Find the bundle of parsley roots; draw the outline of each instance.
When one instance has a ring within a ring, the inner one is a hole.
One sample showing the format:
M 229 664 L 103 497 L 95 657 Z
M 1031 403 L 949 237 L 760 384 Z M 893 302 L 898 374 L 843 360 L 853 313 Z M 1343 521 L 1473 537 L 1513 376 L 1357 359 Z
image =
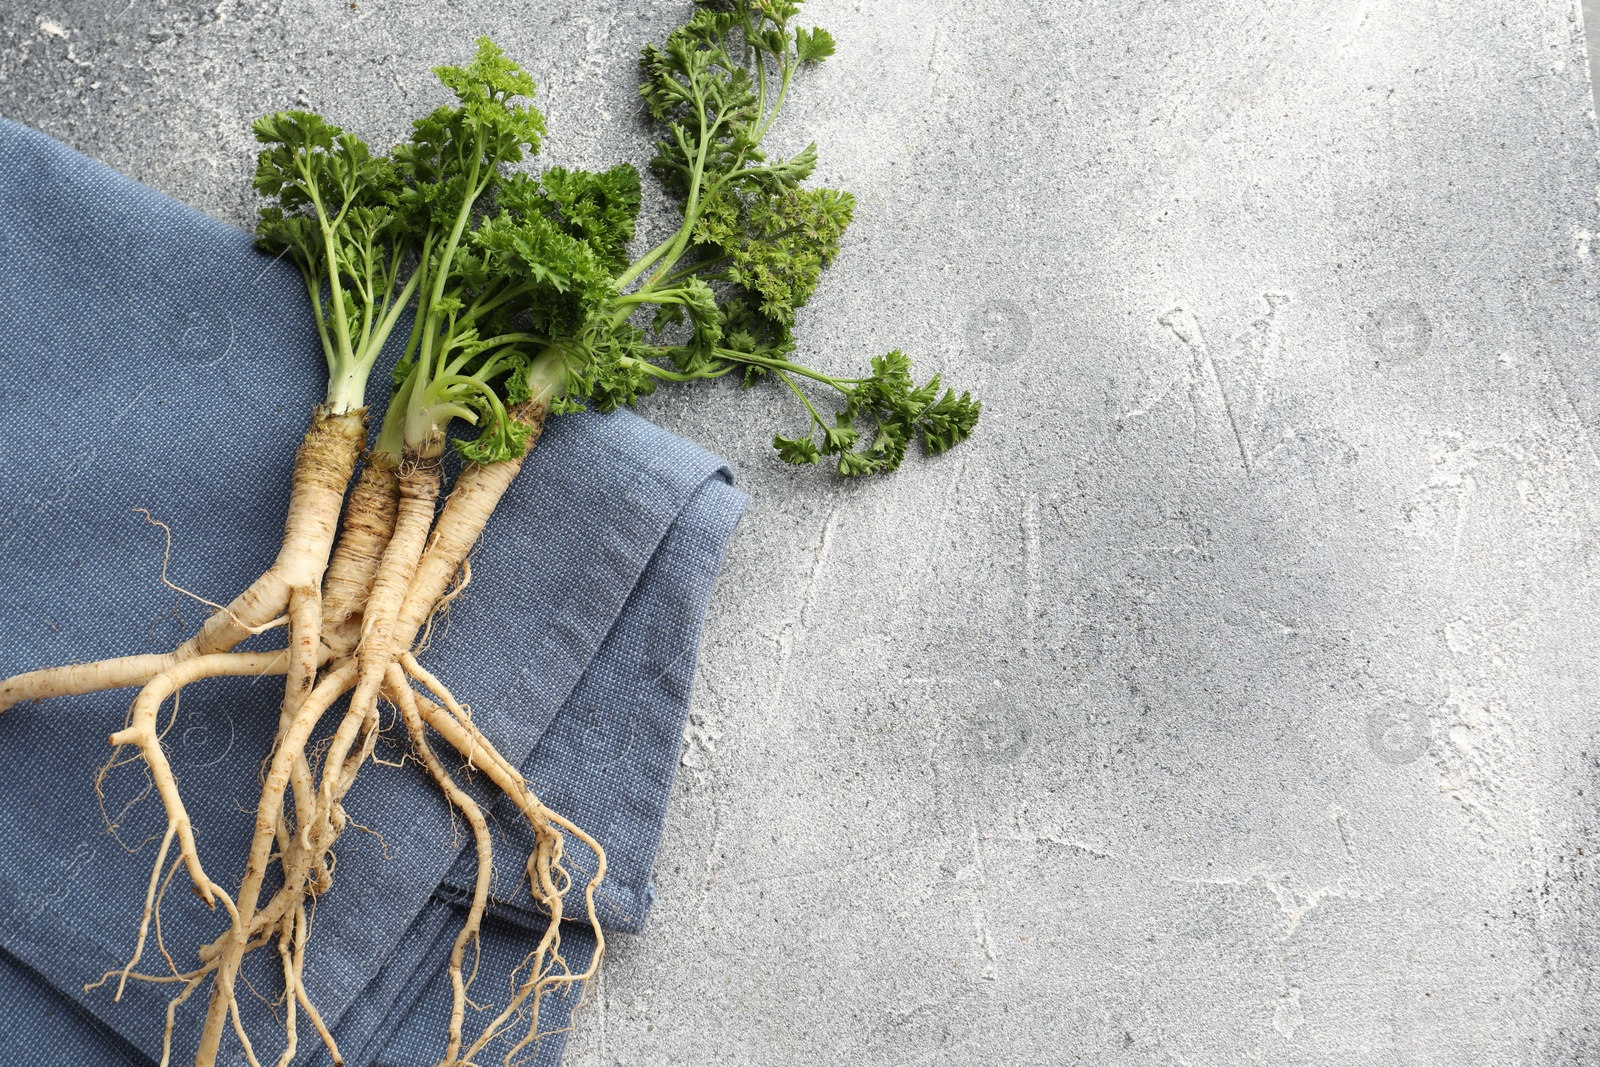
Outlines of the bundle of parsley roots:
M 429 624 L 470 575 L 466 557 L 550 417 L 589 406 L 609 411 L 668 383 L 739 376 L 747 386 L 770 380 L 799 398 L 807 428 L 773 443 L 783 461 L 812 465 L 826 456 L 846 478 L 896 470 L 913 444 L 941 453 L 972 433 L 980 404 L 931 380 L 918 386 L 901 352 L 873 358 L 867 374 L 838 378 L 795 362 L 794 324 L 853 216 L 849 193 L 803 185 L 816 164 L 815 146 L 781 159 L 761 147 L 799 71 L 834 52 L 828 32 L 791 25 L 800 5 L 779 0 L 699 0 L 688 23 L 642 53 L 644 102 L 664 132 L 650 165 L 681 211 L 681 225 L 636 259 L 629 251 L 643 195 L 638 171 L 627 163 L 602 172 L 517 167 L 538 151 L 545 130 L 530 77 L 486 38 L 469 65 L 435 71 L 457 102 L 415 120 L 410 138 L 385 156 L 315 114 L 290 110 L 258 120 L 259 247 L 299 265 L 328 366 L 328 386 L 297 452 L 281 549 L 267 571 L 172 651 L 34 671 L 0 682 L 0 705 L 126 686 L 140 690 L 111 744 L 145 761 L 167 816 L 129 963 L 106 981 L 163 981 L 175 988 L 165 1023 L 166 1064 L 178 1006 L 204 985 L 211 990 L 195 1063 L 210 1067 L 230 1031 L 255 1064 L 235 992 L 243 957 L 260 949 L 281 960 L 287 1041 L 280 1064 L 294 1060 L 301 1015 L 339 1063 L 343 1061 L 305 986 L 315 899 L 333 889 L 336 846 L 347 824 L 343 803 L 379 741 L 379 701 L 398 707 L 414 756 L 471 828 L 479 858 L 474 894 L 448 964 L 454 1005 L 439 1062 L 467 1065 L 498 1038 L 512 1063 L 537 1039 L 540 997 L 591 978 L 604 952 L 594 893 L 605 872 L 604 849 L 581 828 L 543 805 L 449 687 L 415 658 Z M 201 863 L 187 806 L 163 749 L 162 705 L 203 678 L 282 675 L 281 719 L 265 769 L 251 847 L 232 894 Z M 534 847 L 525 860 L 530 894 L 550 919 L 506 1001 L 478 1034 L 463 1034 L 473 948 L 490 894 L 491 840 L 484 810 L 456 780 L 463 762 L 481 771 L 531 825 Z M 228 924 L 188 970 L 154 975 L 139 968 L 152 922 L 178 870 Z M 381 424 L 369 443 L 368 381 L 392 334 L 409 329 Z M 559 944 L 563 920 L 589 922 L 602 948 L 581 974 L 564 965 Z M 599 861 L 577 900 L 562 858 L 569 837 L 595 851 Z M 246 638 L 280 628 L 288 638 L 279 651 L 234 651 Z M 445 495 L 441 459 L 449 442 L 466 462 Z M 819 413 L 814 394 L 837 393 L 832 420 Z

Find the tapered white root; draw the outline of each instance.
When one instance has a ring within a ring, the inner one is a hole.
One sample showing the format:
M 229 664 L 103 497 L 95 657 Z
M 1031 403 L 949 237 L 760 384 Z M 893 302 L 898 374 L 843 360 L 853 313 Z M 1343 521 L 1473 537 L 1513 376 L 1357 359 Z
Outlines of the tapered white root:
M 13 676 L 0 683 L 0 712 L 19 703 L 61 696 L 81 695 L 106 689 L 123 688 L 145 684 L 153 677 L 174 664 L 174 657 L 170 653 L 127 656 L 90 663 L 37 670 Z
M 273 565 L 223 610 L 209 617 L 198 632 L 170 653 L 132 656 L 33 671 L 0 681 L 0 712 L 25 701 L 143 685 L 161 673 L 196 658 L 226 652 L 286 612 L 293 589 L 317 586 L 328 563 L 345 491 L 366 433 L 365 409 L 336 415 L 319 405 L 297 453 L 282 544 Z
M 411 738 L 412 746 L 451 804 L 462 811 L 473 831 L 477 853 L 477 870 L 472 901 L 467 918 L 453 945 L 448 971 L 452 988 L 452 1007 L 447 1033 L 446 1063 L 455 1063 L 460 1053 L 466 1001 L 467 983 L 463 976 L 463 962 L 467 946 L 476 942 L 488 900 L 492 876 L 492 844 L 486 819 L 479 805 L 457 784 L 434 752 L 428 740 L 415 695 L 400 664 L 392 664 L 387 675 L 387 695 L 397 702 Z
M 171 1047 L 176 1019 L 176 1012 L 212 971 L 215 965 L 208 965 L 186 977 L 183 990 L 168 1003 L 163 1037 L 162 1054 L 158 1067 L 170 1067 L 171 1059 Z
M 119 1002 L 123 995 L 128 978 L 141 959 L 148 935 L 166 863 L 177 829 L 177 824 L 170 821 L 151 872 L 143 913 L 138 932 L 136 946 L 128 962 L 121 971 L 114 1001 Z
M 360 671 L 348 710 L 333 735 L 324 758 L 311 833 L 317 852 L 326 851 L 338 833 L 334 824 L 340 804 L 376 739 L 378 695 L 393 657 L 396 618 L 416 570 L 432 522 L 440 483 L 440 469 L 436 456 L 418 459 L 400 472 L 397 512 L 393 531 L 369 593 L 362 618 L 361 642 L 357 652 Z M 351 758 L 357 739 L 363 740 L 362 748 Z
M 605 851 L 592 837 L 539 803 L 516 768 L 484 737 L 443 684 L 407 653 L 387 669 L 383 694 L 400 708 L 415 751 L 444 794 L 471 824 L 480 860 L 472 904 L 453 947 L 448 971 L 453 989 L 446 1064 L 465 1065 L 520 1015 L 530 1014 L 529 1030 L 516 1049 L 536 1039 L 538 1002 L 551 988 L 588 981 L 596 971 L 604 951 L 604 933 L 599 926 L 594 896 L 605 871 Z M 456 783 L 429 743 L 423 726 L 433 729 L 465 760 L 483 769 L 495 786 L 508 794 L 534 830 L 536 844 L 527 864 L 535 900 L 547 910 L 551 920 L 529 960 L 528 975 L 503 1013 L 461 1054 L 468 980 L 464 966 L 467 949 L 476 941 L 488 902 L 492 873 L 492 841 L 482 808 Z M 307 1013 L 339 1063 L 334 1043 L 304 991 L 305 902 L 310 890 L 303 848 L 298 862 L 286 863 L 285 884 L 267 905 L 250 915 L 261 881 L 248 879 L 240 889 L 236 925 L 201 956 L 214 972 L 213 1005 L 218 1008 L 219 1028 L 231 1021 L 238 964 L 245 953 L 278 937 L 282 957 L 284 930 L 293 928 L 296 946 L 285 965 L 286 989 Z M 571 882 L 562 865 L 564 832 L 583 842 L 597 854 L 597 869 L 585 892 L 585 910 L 598 944 L 590 967 L 580 974 L 569 973 L 558 955 L 564 896 Z M 351 682 L 357 668 L 346 662 L 324 676 L 276 753 L 263 794 L 261 811 L 283 803 L 282 771 L 293 762 L 292 746 L 303 746 L 313 720 Z M 274 833 L 259 817 L 250 873 L 263 840 L 270 842 Z M 415 678 L 444 702 L 436 703 L 411 690 L 407 677 Z M 243 952 L 238 950 L 241 929 L 248 932 Z
M 128 727 L 111 736 L 112 745 L 135 745 L 141 750 L 168 813 L 168 828 L 152 872 L 136 948 L 118 980 L 117 998 L 131 977 L 140 981 L 182 981 L 185 989 L 168 1005 L 168 1031 L 163 1039 L 163 1062 L 170 1062 L 173 1015 L 206 976 L 214 976 L 214 1003 L 221 1003 L 220 1020 L 232 1026 L 249 1063 L 258 1062 L 242 1024 L 233 982 L 241 958 L 277 937 L 285 957 L 286 988 L 305 1011 L 339 1062 L 338 1047 L 307 996 L 302 977 L 307 930 L 305 909 L 289 909 L 288 925 L 279 932 L 254 924 L 254 903 L 261 890 L 261 881 L 282 815 L 283 795 L 297 759 L 303 761 L 307 738 L 328 707 L 346 692 L 355 677 L 355 664 L 337 664 L 305 698 L 281 736 L 258 813 L 251 868 L 246 870 L 239 908 L 201 868 L 189 820 L 155 730 L 158 710 L 167 697 L 199 678 L 285 673 L 290 667 L 290 653 L 271 653 L 227 653 L 198 657 L 153 677 L 135 700 Z M 174 839 L 196 889 L 212 905 L 219 901 L 229 912 L 230 928 L 211 952 L 202 952 L 202 966 L 192 973 L 180 975 L 161 945 L 173 978 L 133 973 L 143 952 L 152 917 L 160 944 L 160 905 L 171 871 L 157 890 L 157 883 Z M 304 848 L 284 858 L 287 865 L 297 861 L 304 879 Z
M 522 461 L 468 467 L 459 478 L 436 524 L 432 520 L 438 484 L 437 465 L 422 464 L 396 474 L 371 465 L 352 497 L 338 551 L 329 563 L 329 549 L 355 452 L 333 465 L 306 455 L 331 445 L 315 423 L 301 450 L 283 550 L 273 568 L 174 652 L 37 672 L 0 682 L 0 710 L 19 700 L 128 684 L 143 685 L 126 726 L 111 740 L 139 748 L 169 816 L 167 831 L 150 877 L 135 952 L 118 975 L 118 997 L 128 980 L 175 982 L 184 987 L 169 1005 L 163 1064 L 168 1063 L 175 1010 L 208 978 L 213 986 L 196 1064 L 214 1064 L 226 1029 L 234 1030 L 248 1063 L 258 1062 L 240 1017 L 235 987 L 244 955 L 275 942 L 284 987 L 286 1049 L 277 1064 L 288 1067 L 296 1055 L 302 1012 L 339 1064 L 338 1046 L 306 992 L 304 973 L 310 930 L 308 904 L 329 885 L 333 846 L 346 826 L 341 803 L 378 739 L 377 697 L 381 694 L 399 707 L 416 757 L 472 829 L 480 864 L 470 907 L 449 959 L 452 1002 L 445 1063 L 465 1067 L 519 1017 L 530 1016 L 527 1031 L 513 1046 L 507 1061 L 538 1038 L 539 1001 L 553 989 L 591 979 L 606 948 L 594 901 L 607 861 L 599 842 L 540 803 L 514 766 L 489 743 L 454 696 L 408 652 L 429 620 L 451 599 L 446 594 Z M 235 903 L 200 866 L 189 820 L 156 731 L 162 701 L 200 678 L 267 673 L 287 675 L 278 736 L 264 782 L 248 864 Z M 527 863 L 531 893 L 551 919 L 510 1002 L 465 1051 L 466 953 L 476 940 L 488 904 L 492 873 L 492 841 L 483 809 L 454 779 L 429 740 L 430 730 L 510 797 L 535 833 Z M 230 928 L 202 952 L 200 968 L 180 974 L 161 939 L 161 900 L 180 865 L 203 898 L 228 910 Z M 572 880 L 562 864 L 566 834 L 594 850 L 598 865 L 584 892 L 584 908 L 598 946 L 588 969 L 574 975 L 560 956 L 560 932 Z M 356 691 L 322 759 L 321 784 L 312 782 L 308 740 L 334 700 L 354 687 Z M 287 610 L 291 643 L 283 652 L 230 654 L 223 651 Z M 136 972 L 152 927 L 170 976 Z M 285 883 L 263 906 L 260 900 L 267 868 L 277 860 Z M 530 406 L 517 414 L 541 430 L 544 409 Z M 437 703 L 411 689 L 413 678 L 437 699 Z
M 335 630 L 363 611 L 372 584 L 394 529 L 399 498 L 399 479 L 388 453 L 377 452 L 370 455 L 350 494 L 342 521 L 339 539 L 322 580 L 325 628 Z
M 292 946 L 292 924 L 280 930 L 278 941 L 278 951 L 283 975 L 285 994 L 285 1047 L 277 1063 L 277 1067 L 289 1067 L 298 1051 L 298 1023 L 297 1000 L 294 994 L 296 983 L 295 964 Z
M 189 817 L 157 732 L 157 713 L 162 703 L 185 685 L 204 678 L 231 676 L 261 676 L 285 673 L 288 657 L 282 652 L 258 653 L 226 653 L 199 657 L 178 665 L 152 678 L 135 699 L 128 727 L 111 735 L 110 743 L 115 746 L 129 745 L 137 747 L 148 765 L 153 783 L 162 801 L 193 884 L 207 904 L 214 907 L 223 891 L 204 873 L 195 843 Z
M 450 691 L 407 652 L 386 670 L 384 695 L 399 705 L 415 751 L 441 789 L 471 824 L 481 860 L 472 905 L 451 954 L 452 1009 L 446 1064 L 466 1064 L 520 1016 L 529 1016 L 529 1028 L 512 1053 L 537 1038 L 538 1008 L 543 996 L 560 985 L 585 982 L 594 974 L 604 950 L 604 933 L 599 927 L 593 895 L 605 872 L 605 851 L 587 833 L 541 805 L 515 767 L 485 738 Z M 356 678 L 358 666 L 347 661 L 330 667 L 281 736 L 264 788 L 250 864 L 235 907 L 200 871 L 197 887 L 212 886 L 232 914 L 232 926 L 203 957 L 200 971 L 165 979 L 134 973 L 152 921 L 159 934 L 161 893 L 155 885 L 173 844 L 187 826 L 180 803 L 152 872 L 137 948 L 119 979 L 180 980 L 186 987 L 173 1004 L 186 1000 L 200 979 L 211 976 L 219 1031 L 231 1028 L 243 1039 L 233 987 L 243 955 L 276 940 L 292 1019 L 298 1005 L 340 1062 L 336 1044 L 307 995 L 302 978 L 309 925 L 306 915 L 310 851 L 302 847 L 285 860 L 286 885 L 266 908 L 254 910 L 270 855 L 292 771 L 319 719 Z M 528 962 L 528 975 L 505 1008 L 462 1055 L 466 996 L 465 955 L 478 933 L 488 900 L 492 867 L 492 843 L 482 809 L 456 784 L 426 738 L 425 726 L 443 738 L 466 762 L 482 770 L 496 787 L 510 796 L 535 832 L 536 846 L 527 863 L 535 899 L 550 913 L 550 923 Z M 136 745 L 154 734 L 157 712 L 164 697 L 197 678 L 286 671 L 289 658 L 285 653 L 232 654 L 207 657 L 156 678 L 137 699 L 129 728 L 115 740 Z M 599 864 L 585 892 L 585 909 L 598 944 L 591 966 L 580 974 L 569 973 L 560 959 L 559 944 L 568 879 L 562 866 L 563 832 L 593 848 Z M 407 678 L 415 679 L 441 702 L 437 703 L 412 691 Z M 188 861 L 183 854 L 167 875 Z
M 262 790 L 251 847 L 239 893 L 233 925 L 224 939 L 196 1061 L 198 1065 L 214 1064 L 225 1024 L 234 1000 L 233 989 L 238 970 L 250 939 L 259 899 L 276 837 L 276 826 L 283 813 L 283 800 L 297 759 L 303 758 L 308 739 L 328 707 L 349 688 L 356 674 L 356 665 L 347 663 L 326 674 L 302 705 L 275 752 Z
M 295 961 L 293 993 L 295 998 L 309 1018 L 328 1051 L 334 1067 L 342 1067 L 345 1061 L 333 1036 L 308 994 L 304 982 L 306 946 L 310 931 L 310 924 L 307 909 L 302 901 L 294 910 L 294 957 Z
M 279 727 L 273 747 L 278 747 L 314 686 L 321 653 L 322 598 L 315 587 L 293 590 L 290 602 L 290 611 L 293 622 Z M 291 770 L 291 790 L 298 818 L 303 821 L 312 809 L 314 790 L 313 778 L 308 761 L 302 751 Z M 294 828 L 286 814 L 278 821 L 277 842 L 286 863 L 296 845 L 293 834 Z
M 522 468 L 524 457 L 488 464 L 469 463 L 456 478 L 406 592 L 395 630 L 395 649 L 412 649 L 424 624 L 439 607 L 472 547 L 476 544 L 494 510 Z M 512 416 L 530 428 L 529 451 L 538 443 L 549 409 L 543 402 L 529 402 L 513 410 Z
M 365 408 L 336 415 L 320 405 L 296 455 L 283 539 L 273 565 L 223 611 L 211 616 L 196 634 L 173 652 L 183 658 L 234 648 L 254 627 L 286 612 L 293 590 L 320 586 L 336 536 L 341 507 L 366 435 Z
M 535 849 L 527 864 L 534 896 L 549 911 L 549 926 L 529 959 L 528 974 L 502 1012 L 483 1031 L 459 1061 L 467 1064 L 525 1011 L 529 1016 L 528 1031 L 507 1053 L 507 1062 L 538 1037 L 538 1009 L 544 994 L 557 987 L 570 984 L 585 985 L 598 970 L 605 951 L 605 935 L 598 918 L 594 896 L 606 872 L 607 856 L 600 843 L 574 824 L 541 804 L 517 769 L 480 733 L 462 706 L 437 678 L 406 652 L 400 660 L 407 673 L 440 699 L 442 705 L 416 697 L 420 717 L 470 763 L 481 768 L 499 790 L 512 799 L 535 832 Z M 579 974 L 567 973 L 559 963 L 560 925 L 564 918 L 565 872 L 561 865 L 563 831 L 588 846 L 596 855 L 596 871 L 585 888 L 584 903 L 588 922 L 597 942 L 589 967 Z

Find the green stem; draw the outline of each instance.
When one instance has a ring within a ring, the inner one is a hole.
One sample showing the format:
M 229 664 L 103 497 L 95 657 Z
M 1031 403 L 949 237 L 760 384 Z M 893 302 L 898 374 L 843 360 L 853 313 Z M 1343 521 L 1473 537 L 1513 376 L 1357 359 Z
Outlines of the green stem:
M 801 401 L 810 413 L 816 424 L 826 429 L 826 425 L 810 401 L 788 375 L 782 371 L 775 371 L 776 376 L 780 378 L 784 383 Z
M 409 408 L 413 379 L 409 377 L 394 392 L 374 444 L 374 451 L 386 452 L 397 463 L 402 459 L 405 445 L 405 435 L 406 413 Z
M 681 289 L 668 289 L 647 288 L 619 297 L 615 302 L 618 307 L 634 307 L 648 303 L 664 304 L 669 303 L 683 303 L 688 291 Z
M 348 322 L 345 313 L 339 263 L 334 242 L 334 234 L 318 189 L 303 160 L 297 160 L 313 205 L 323 238 L 327 262 L 330 297 L 334 315 L 335 332 L 338 342 L 338 359 L 350 359 L 350 340 Z
M 719 110 L 714 122 L 707 126 L 703 98 L 696 92 L 697 115 L 701 132 L 699 149 L 694 165 L 684 211 L 686 219 L 673 238 L 672 245 L 655 272 L 642 288 L 647 291 L 655 286 L 685 252 L 700 210 L 701 188 L 709 147 L 715 140 L 717 131 L 726 119 L 727 109 Z
M 306 283 L 313 309 L 319 335 L 325 354 L 330 380 L 335 373 L 336 356 L 331 338 L 328 333 L 320 295 L 321 281 L 308 270 L 302 268 L 302 275 Z
M 486 399 L 497 414 L 503 418 L 504 408 L 496 392 L 484 381 L 474 376 L 458 374 L 448 374 L 441 377 L 435 384 L 442 388 L 457 386 L 473 390 Z
M 482 181 L 481 148 L 474 156 L 466 193 L 440 257 L 426 313 L 427 322 L 423 330 L 421 352 L 413 374 L 422 375 L 420 382 L 421 389 L 413 393 L 412 404 L 417 405 L 428 392 L 428 386 L 433 373 L 433 342 L 438 320 L 438 306 L 443 299 L 445 287 L 451 273 L 450 268 L 477 199 L 488 184 L 487 180 Z M 410 416 L 421 412 L 410 412 L 408 416 L 408 444 L 416 444 L 410 438 Z M 441 362 L 444 356 L 442 351 L 439 355 Z
M 798 375 L 830 386 L 842 393 L 848 392 L 850 388 L 871 380 L 862 378 L 853 379 L 832 377 L 787 360 L 771 358 L 724 348 L 718 348 L 713 352 L 717 357 L 741 364 L 757 365 L 775 372 Z
M 756 27 L 751 23 L 748 8 L 742 14 L 746 35 L 746 46 L 754 51 L 757 69 L 758 97 L 758 114 L 765 114 L 766 90 L 766 75 L 763 50 L 758 46 L 751 43 L 756 36 Z M 764 15 L 762 21 L 766 21 Z
M 515 332 L 495 336 L 481 342 L 485 350 L 492 347 L 506 346 L 518 343 L 524 343 L 542 345 L 550 343 L 550 339 L 542 336 L 528 333 Z
M 699 380 L 709 380 L 722 377 L 736 369 L 732 364 L 720 369 L 691 372 L 681 372 L 669 370 L 648 361 L 625 356 L 621 362 L 636 367 L 649 376 L 662 380 L 678 382 L 687 382 Z
M 774 102 L 772 111 L 757 128 L 752 138 L 752 142 L 757 144 L 762 140 L 776 118 L 784 103 L 794 70 L 798 67 L 798 62 L 790 63 L 788 56 L 788 39 L 786 34 L 783 60 L 783 73 L 779 92 Z
M 369 368 L 386 343 L 394 327 L 405 310 L 418 286 L 419 281 L 425 272 L 419 267 L 409 277 L 399 293 L 385 298 L 385 312 L 368 351 L 369 357 Z M 388 291 L 393 292 L 391 280 Z M 396 248 L 396 260 L 400 251 Z M 424 256 L 427 252 L 427 247 L 425 243 Z
M 493 299 L 489 299 L 489 293 L 481 294 L 477 300 L 463 312 L 463 321 L 471 322 L 534 288 L 531 283 L 521 283 L 500 290 L 494 294 Z
M 616 280 L 619 290 L 623 289 L 664 255 L 677 239 L 681 228 L 653 248 L 645 255 L 638 260 Z
M 375 316 L 372 312 L 376 302 L 374 298 L 377 287 L 376 281 L 385 275 L 384 267 L 378 265 L 371 235 L 369 232 L 363 246 L 363 257 L 365 268 L 362 279 L 358 279 L 362 305 L 368 309 L 368 313 L 362 317 L 362 327 L 359 340 L 354 347 L 354 351 L 364 356 L 367 351 L 374 324 Z

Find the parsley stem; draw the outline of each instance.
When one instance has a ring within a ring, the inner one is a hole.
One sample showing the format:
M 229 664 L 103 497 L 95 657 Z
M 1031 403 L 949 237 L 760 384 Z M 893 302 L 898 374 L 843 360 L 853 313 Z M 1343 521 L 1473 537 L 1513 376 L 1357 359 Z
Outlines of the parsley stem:
M 816 424 L 826 429 L 826 424 L 804 393 L 784 371 L 779 370 L 774 372 L 793 393 L 799 398 L 810 414 Z
M 720 348 L 716 350 L 719 356 L 739 362 L 758 365 L 779 372 L 785 372 L 805 377 L 830 386 L 841 392 L 849 392 L 850 388 L 871 379 L 846 379 L 829 376 L 787 360 L 765 357 Z
M 635 367 L 650 376 L 662 380 L 684 382 L 721 378 L 736 368 L 731 365 L 718 369 L 685 372 L 669 370 L 651 362 L 631 357 L 624 357 L 621 362 L 625 365 Z

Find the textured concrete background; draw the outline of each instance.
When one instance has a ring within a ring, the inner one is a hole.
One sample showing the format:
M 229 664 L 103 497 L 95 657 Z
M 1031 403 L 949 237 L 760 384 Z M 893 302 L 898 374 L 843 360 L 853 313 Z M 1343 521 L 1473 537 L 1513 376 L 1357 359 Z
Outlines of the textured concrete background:
M 971 446 L 878 483 L 851 486 L 779 466 L 765 449 L 774 427 L 800 424 L 776 392 L 661 393 L 643 412 L 732 458 L 754 498 L 714 604 L 650 932 L 619 944 L 569 1058 L 582 1067 L 616 1064 L 1594 1065 L 1600 1062 L 1596 853 L 1600 848 L 1600 723 L 1593 711 L 1600 593 L 1596 449 L 1596 137 L 1579 10 L 1571 0 L 1231 0 L 1008 2 L 813 0 L 810 17 L 835 31 L 842 53 L 799 85 L 781 137 L 822 145 L 822 179 L 855 190 L 862 208 L 843 255 L 802 322 L 807 357 L 840 368 L 895 345 L 984 395 L 986 420 Z M 380 143 L 441 95 L 425 72 L 488 30 L 537 74 L 552 123 L 547 161 L 592 165 L 648 156 L 634 91 L 634 51 L 684 15 L 684 0 L 503 3 L 421 0 L 38 0 L 0 15 L 0 109 L 209 212 L 248 223 L 249 119 L 284 104 L 312 105 Z

